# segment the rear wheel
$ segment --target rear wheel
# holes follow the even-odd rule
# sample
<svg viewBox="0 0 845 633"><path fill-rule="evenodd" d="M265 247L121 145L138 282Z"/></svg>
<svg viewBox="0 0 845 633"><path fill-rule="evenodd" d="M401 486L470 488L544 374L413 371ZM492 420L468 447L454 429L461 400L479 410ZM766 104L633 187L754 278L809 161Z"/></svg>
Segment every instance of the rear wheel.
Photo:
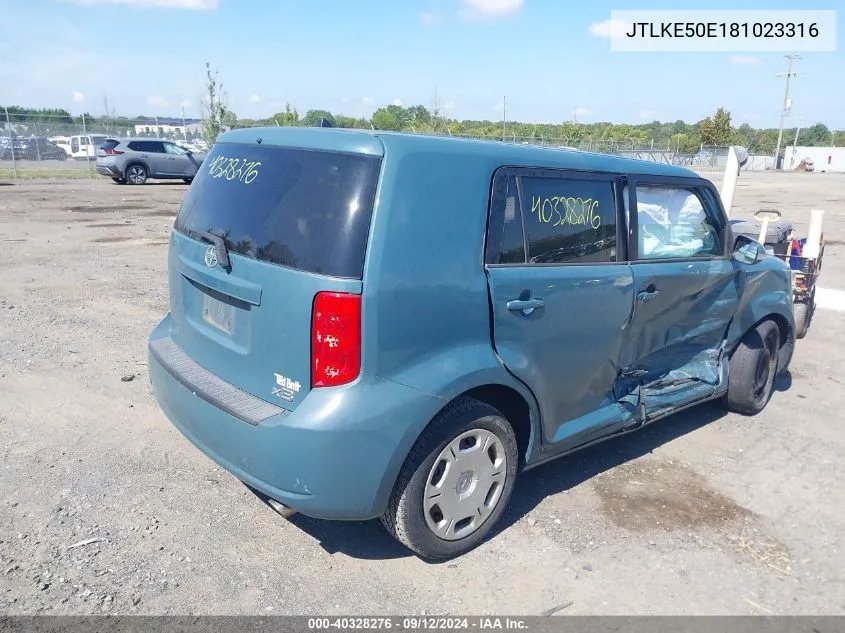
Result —
<svg viewBox="0 0 845 633"><path fill-rule="evenodd" d="M145 183L148 177L147 169L142 164L133 164L128 167L126 171L125 178L128 183L134 185L141 185Z"/></svg>
<svg viewBox="0 0 845 633"><path fill-rule="evenodd" d="M796 339L803 339L807 333L811 323L815 307L815 287L808 300L800 302L794 304L794 315L796 327Z"/></svg>
<svg viewBox="0 0 845 633"><path fill-rule="evenodd" d="M517 473L518 457L516 438L512 427L499 411L474 399L460 398L449 405L429 424L412 449L401 471L382 521L388 531L398 540L423 558L435 560L451 558L465 553L480 544L500 518L509 500Z"/></svg>
<svg viewBox="0 0 845 633"><path fill-rule="evenodd" d="M780 334L778 326L772 321L765 320L746 333L730 360L727 402L729 410L747 415L754 415L763 410L771 397L773 384L777 369Z"/></svg>

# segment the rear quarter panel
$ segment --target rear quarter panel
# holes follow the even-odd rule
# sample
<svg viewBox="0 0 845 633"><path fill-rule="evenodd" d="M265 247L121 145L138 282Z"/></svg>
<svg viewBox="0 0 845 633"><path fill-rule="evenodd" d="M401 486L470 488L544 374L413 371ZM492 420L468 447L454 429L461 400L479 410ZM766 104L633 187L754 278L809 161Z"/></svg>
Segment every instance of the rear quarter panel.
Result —
<svg viewBox="0 0 845 633"><path fill-rule="evenodd" d="M364 280L362 369L433 395L445 402L470 389L484 384L502 384L517 389L533 407L532 394L501 366L492 347L487 279L481 262L491 181L496 162L480 153L452 153L414 143L409 146L387 139L381 182L373 217ZM414 412L408 412L418 433L430 419L415 419Z"/></svg>

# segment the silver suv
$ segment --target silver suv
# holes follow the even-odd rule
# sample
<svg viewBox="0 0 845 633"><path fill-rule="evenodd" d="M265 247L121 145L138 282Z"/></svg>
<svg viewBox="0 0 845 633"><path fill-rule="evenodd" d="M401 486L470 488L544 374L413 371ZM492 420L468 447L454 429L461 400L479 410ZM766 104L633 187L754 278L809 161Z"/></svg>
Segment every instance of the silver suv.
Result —
<svg viewBox="0 0 845 633"><path fill-rule="evenodd" d="M205 153L197 153L180 146L171 141L160 139L138 138L115 139L109 138L97 150L96 168L99 174L112 178L116 183L137 185L144 184L149 178L160 179L181 179L190 185L205 157Z"/></svg>

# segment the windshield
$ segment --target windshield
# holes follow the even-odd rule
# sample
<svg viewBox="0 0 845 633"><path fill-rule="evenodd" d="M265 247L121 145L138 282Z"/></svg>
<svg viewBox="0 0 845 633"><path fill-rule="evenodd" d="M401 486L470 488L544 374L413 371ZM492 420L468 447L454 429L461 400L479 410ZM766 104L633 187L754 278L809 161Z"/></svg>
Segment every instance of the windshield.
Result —
<svg viewBox="0 0 845 633"><path fill-rule="evenodd" d="M175 230L195 239L201 239L202 233L213 233L222 237L229 251L246 257L296 269L339 277L362 278L366 246L381 160L377 157L278 147L225 143L217 143L204 161L183 203L175 224Z"/></svg>

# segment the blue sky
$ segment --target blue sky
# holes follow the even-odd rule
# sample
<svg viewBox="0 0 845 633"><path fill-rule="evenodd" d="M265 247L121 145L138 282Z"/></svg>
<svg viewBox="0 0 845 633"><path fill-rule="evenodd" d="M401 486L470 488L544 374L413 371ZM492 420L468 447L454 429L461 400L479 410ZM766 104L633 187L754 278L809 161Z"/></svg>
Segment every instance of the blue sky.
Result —
<svg viewBox="0 0 845 633"><path fill-rule="evenodd" d="M64 107L74 112L102 113L104 95L118 114L176 115L184 104L187 116L199 116L206 59L219 69L233 110L241 118L268 116L290 101L301 113L314 107L355 116L370 115L375 108L393 103L431 105L436 87L439 102L453 118L499 119L503 95L507 97L507 119L551 123L567 120L630 122L682 119L693 122L726 105L736 122L772 128L778 124L785 61L782 53L612 53L599 25L610 18L610 11L631 6L605 0L570 2L559 0L137 0L0 0L4 26L0 34L0 103ZM793 119L803 126L820 121L834 128L845 129L845 55L841 53L804 53L795 70L806 73L793 81ZM749 0L742 4L713 0L689 8L728 9L795 9L795 2ZM640 1L635 9L678 9L678 2ZM812 9L836 9L841 0L814 3ZM844 11L839 11L837 32L841 34Z"/></svg>

